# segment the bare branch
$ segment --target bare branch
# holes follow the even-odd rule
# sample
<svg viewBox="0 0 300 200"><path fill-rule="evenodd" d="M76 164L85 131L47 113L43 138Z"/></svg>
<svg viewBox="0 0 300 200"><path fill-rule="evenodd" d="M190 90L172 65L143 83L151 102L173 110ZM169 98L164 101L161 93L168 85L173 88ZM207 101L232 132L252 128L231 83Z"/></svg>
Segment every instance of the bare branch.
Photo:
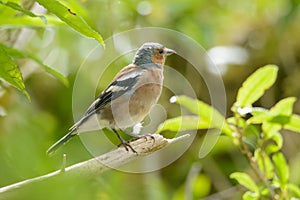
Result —
<svg viewBox="0 0 300 200"><path fill-rule="evenodd" d="M185 139L190 136L187 134L176 138L170 139L166 139L161 135L157 134L153 134L150 136L144 137L137 140L131 142L130 145L136 150L138 154L134 153L130 151L126 151L124 147L120 147L107 153L89 160L58 170L48 174L30 179L25 180L11 185L0 188L0 193L4 193L23 186L33 183L41 181L46 180L52 177L55 177L61 174L67 175L70 174L78 176L92 177L112 168L116 168L121 166L141 156L145 156L163 148L172 143Z"/></svg>

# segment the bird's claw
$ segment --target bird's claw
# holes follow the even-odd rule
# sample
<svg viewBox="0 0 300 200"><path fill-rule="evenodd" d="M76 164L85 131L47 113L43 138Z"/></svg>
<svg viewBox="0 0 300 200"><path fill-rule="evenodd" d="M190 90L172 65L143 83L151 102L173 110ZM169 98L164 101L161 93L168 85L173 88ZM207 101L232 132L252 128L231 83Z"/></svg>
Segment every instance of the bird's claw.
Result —
<svg viewBox="0 0 300 200"><path fill-rule="evenodd" d="M125 141L121 141L121 144L118 145L118 147L123 146L125 146L123 147L127 150L125 151L129 151L129 149L134 153L138 154L137 153L137 151L128 143L130 142Z"/></svg>

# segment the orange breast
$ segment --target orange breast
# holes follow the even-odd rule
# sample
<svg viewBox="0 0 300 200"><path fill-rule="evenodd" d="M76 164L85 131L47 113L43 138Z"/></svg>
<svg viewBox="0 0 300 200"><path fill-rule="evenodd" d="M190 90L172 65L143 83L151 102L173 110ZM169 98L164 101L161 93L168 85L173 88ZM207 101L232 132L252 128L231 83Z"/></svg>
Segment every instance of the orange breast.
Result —
<svg viewBox="0 0 300 200"><path fill-rule="evenodd" d="M140 79L143 80L138 82L139 87L136 88L134 94L131 98L129 103L130 109L129 107L130 114L132 117L134 121L139 122L143 120L146 115L150 112L152 106L156 104L160 96L162 90L162 86L163 78L162 69L155 68L147 70L142 76L144 76Z"/></svg>

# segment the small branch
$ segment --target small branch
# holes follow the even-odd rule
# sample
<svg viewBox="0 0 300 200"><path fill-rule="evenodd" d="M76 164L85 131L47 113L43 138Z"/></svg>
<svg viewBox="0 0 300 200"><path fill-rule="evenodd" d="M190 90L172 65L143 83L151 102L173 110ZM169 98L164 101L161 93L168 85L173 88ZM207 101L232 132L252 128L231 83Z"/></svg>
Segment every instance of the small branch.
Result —
<svg viewBox="0 0 300 200"><path fill-rule="evenodd" d="M253 157L251 152L248 147L248 145L244 142L243 138L243 134L245 131L246 127L243 127L241 131L241 127L237 126L236 127L236 131L238 134L239 139L240 147L241 152L246 156L249 161L250 165L253 170L255 174L259 179L268 189L270 193L270 197L272 200L276 200L277 199L275 195L275 193L273 189L266 178L261 172L259 169L258 163L257 162ZM237 116L235 116L236 122L236 124L239 124L239 117Z"/></svg>
<svg viewBox="0 0 300 200"><path fill-rule="evenodd" d="M277 200L276 199L275 193L273 189L266 178L265 178L264 174L261 173L259 169L258 165L256 161L253 157L246 143L241 139L242 147L242 152L248 159L250 163L250 165L258 178L259 178L268 189L270 193L271 199Z"/></svg>
<svg viewBox="0 0 300 200"><path fill-rule="evenodd" d="M130 151L126 151L124 147L120 147L107 153L102 155L80 163L75 164L66 168L61 168L64 170L58 170L48 174L30 179L25 180L11 185L0 188L0 193L4 193L20 187L25 186L29 184L41 181L46 180L52 177L55 177L61 174L67 175L71 175L91 177L102 173L112 168L113 169L121 166L139 157L148 155L157 151L165 147L170 144L174 143L187 138L190 135L186 134L176 138L170 139L165 138L161 135L157 134L153 134L150 136L144 137L134 141L130 142L130 145L136 150L138 154L134 153Z"/></svg>

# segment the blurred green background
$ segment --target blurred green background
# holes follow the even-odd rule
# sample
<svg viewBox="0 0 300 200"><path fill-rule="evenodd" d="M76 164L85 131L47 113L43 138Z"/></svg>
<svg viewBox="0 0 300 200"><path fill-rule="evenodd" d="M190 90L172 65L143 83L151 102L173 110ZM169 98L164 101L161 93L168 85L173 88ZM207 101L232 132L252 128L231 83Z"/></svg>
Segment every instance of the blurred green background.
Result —
<svg viewBox="0 0 300 200"><path fill-rule="evenodd" d="M142 1L128 0L124 1L106 0L67 0L63 2L80 15L106 39L117 33L139 27L162 27L182 32L202 45L215 60L221 72L226 91L227 107L231 106L235 99L237 91L243 81L256 69L266 64L272 63L280 67L278 79L276 83L256 105L270 108L278 100L288 96L300 97L300 37L300 7L299 0L247 0L243 1L233 0L204 1L198 0L158 1L160 0ZM78 68L95 42L82 36L64 25L31 27L24 25L0 26L1 43L31 52L50 66L58 70L67 76L70 82L70 87L66 87L54 78L39 68L36 63L26 59L18 60L25 82L26 87L31 97L31 103L17 90L2 84L0 90L0 187L50 172L59 168L62 162L62 150L52 157L46 156L45 151L51 144L64 135L73 122L72 103L72 87ZM120 172L113 170L91 179L70 177L31 185L0 197L0 199L158 199L241 199L242 188L235 186L236 182L228 178L229 174L235 171L251 171L246 160L225 136L220 138L210 154L200 160L198 156L199 148L205 132L199 131L192 145L184 155L172 164L158 171L142 174L133 174ZM284 132L283 152L287 157L291 170L291 182L300 185L300 153L299 149L300 135L292 132ZM198 98L209 103L210 97L202 78L195 75L186 60L175 55L168 58L167 65L172 65L192 83ZM67 165L92 158L77 137L63 147L68 156ZM131 59L125 58L113 63L99 87L99 92L104 88L122 66L126 66ZM41 13L46 12L35 3L30 1L20 1L24 6L30 7L34 12ZM159 102L167 106L171 95L162 95ZM15 11L0 4L0 15ZM300 102L298 99L294 108L295 113L300 113ZM167 118L177 116L181 113L171 111L167 114ZM181 44L176 43L178 50ZM229 108L226 115L230 115Z"/></svg>

